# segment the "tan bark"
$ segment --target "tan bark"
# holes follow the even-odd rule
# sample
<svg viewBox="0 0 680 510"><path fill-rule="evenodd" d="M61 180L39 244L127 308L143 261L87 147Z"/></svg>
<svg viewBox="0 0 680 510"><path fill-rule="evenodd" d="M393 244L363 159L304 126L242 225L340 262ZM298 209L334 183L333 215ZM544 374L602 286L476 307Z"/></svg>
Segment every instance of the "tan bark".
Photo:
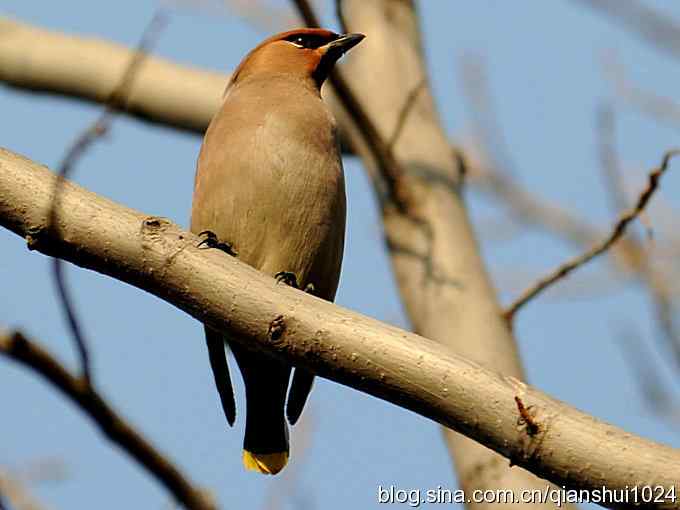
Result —
<svg viewBox="0 0 680 510"><path fill-rule="evenodd" d="M0 19L0 80L17 87L66 95L101 103L106 102L119 83L135 52L124 47L98 39L69 36L5 19ZM183 129L202 133L221 103L221 98L228 79L228 75L177 65L160 58L146 58L139 68L126 96L126 111L133 116Z"/></svg>
<svg viewBox="0 0 680 510"><path fill-rule="evenodd" d="M117 278L155 294L215 328L228 332L232 338L247 340L243 345L262 350L315 371L320 375L394 403L453 428L552 482L574 488L598 489L604 484L611 490L636 485L661 485L670 488L680 480L680 452L634 436L578 411L509 376L503 376L453 353L445 346L352 312L288 287L217 250L197 249L198 238L164 219L147 216L114 203L68 182L63 186L55 228L46 226L56 178L50 171L8 151L0 150L0 224L28 239L29 247ZM485 331L467 331L469 343L479 342ZM680 508L680 503L666 500L657 508ZM519 398L524 411L520 414L515 398Z"/></svg>
<svg viewBox="0 0 680 510"><path fill-rule="evenodd" d="M522 379L523 373L514 340L501 314L492 284L489 280L458 188L460 168L438 118L425 67L417 19L412 2L405 0L346 0L344 4L350 30L369 34L362 49L348 59L344 74L385 140L392 141L395 155L405 171L404 180L415 193L416 210L409 214L400 213L387 206L384 216L385 231L396 276L408 314L416 332L446 345L460 355L506 375ZM527 488L544 487L544 483L529 473L509 468L499 456L449 429L444 429L445 438L455 463L461 485L464 489ZM349 140L366 165L375 168L376 163L357 130L348 129ZM476 505L493 509L501 504ZM413 222L413 214L421 221Z"/></svg>

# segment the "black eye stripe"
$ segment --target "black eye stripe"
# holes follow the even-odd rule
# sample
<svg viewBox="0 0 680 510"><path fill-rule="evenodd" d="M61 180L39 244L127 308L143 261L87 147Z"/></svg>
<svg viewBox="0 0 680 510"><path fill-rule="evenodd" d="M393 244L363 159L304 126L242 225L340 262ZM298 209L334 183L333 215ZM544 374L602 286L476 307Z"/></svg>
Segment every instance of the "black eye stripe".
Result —
<svg viewBox="0 0 680 510"><path fill-rule="evenodd" d="M314 49L324 45L333 40L337 38L337 36L333 37L330 37L313 34L294 34L284 39L304 48L310 49Z"/></svg>

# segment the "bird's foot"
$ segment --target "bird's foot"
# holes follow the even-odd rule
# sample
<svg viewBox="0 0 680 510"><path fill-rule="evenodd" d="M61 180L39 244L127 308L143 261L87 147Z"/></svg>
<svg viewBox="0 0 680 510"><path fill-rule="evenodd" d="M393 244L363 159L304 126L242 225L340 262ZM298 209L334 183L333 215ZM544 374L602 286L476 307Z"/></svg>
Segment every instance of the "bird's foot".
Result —
<svg viewBox="0 0 680 510"><path fill-rule="evenodd" d="M225 242L221 242L215 233L209 230L204 230L197 235L200 237L205 237L197 246L199 249L203 246L210 248L215 248L220 250L232 256L237 257L238 255L237 251L233 248L231 244Z"/></svg>
<svg viewBox="0 0 680 510"><path fill-rule="evenodd" d="M282 282L294 288L299 289L299 285L298 284L296 275L294 273L285 271L280 271L274 275L274 277L278 283Z"/></svg>
<svg viewBox="0 0 680 510"><path fill-rule="evenodd" d="M275 279L280 283L282 282L288 285L297 289L300 289L297 279L297 277L293 272L282 271L275 274ZM312 283L308 283L304 288L304 292L306 293L315 294L315 287Z"/></svg>

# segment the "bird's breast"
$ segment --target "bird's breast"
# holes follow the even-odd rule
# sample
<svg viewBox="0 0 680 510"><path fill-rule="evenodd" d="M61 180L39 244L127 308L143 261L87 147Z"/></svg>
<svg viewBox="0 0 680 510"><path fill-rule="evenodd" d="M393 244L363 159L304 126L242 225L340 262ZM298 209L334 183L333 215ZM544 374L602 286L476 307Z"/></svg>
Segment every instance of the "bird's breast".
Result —
<svg viewBox="0 0 680 510"><path fill-rule="evenodd" d="M335 122L320 97L305 90L284 89L272 94L263 94L265 88L259 87L250 95L239 89L229 93L221 110L211 122L199 158L191 228L213 230L221 239L234 245L241 260L268 273L294 271L303 282L313 278L315 287L324 289L322 297L333 298L337 281L344 237L345 219L345 197L343 171L336 137Z"/></svg>

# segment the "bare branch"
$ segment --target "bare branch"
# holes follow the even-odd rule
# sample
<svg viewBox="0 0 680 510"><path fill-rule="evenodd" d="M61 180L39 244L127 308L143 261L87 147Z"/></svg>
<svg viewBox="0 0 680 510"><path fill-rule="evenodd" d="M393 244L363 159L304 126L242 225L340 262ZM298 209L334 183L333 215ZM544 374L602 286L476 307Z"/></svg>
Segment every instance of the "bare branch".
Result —
<svg viewBox="0 0 680 510"><path fill-rule="evenodd" d="M320 22L313 9L310 3L306 0L293 0L293 3L297 9L299 14L306 25L313 28L317 28L321 27Z"/></svg>
<svg viewBox="0 0 680 510"><path fill-rule="evenodd" d="M680 58L680 23L659 12L645 5L638 0L577 0L577 1L603 13L613 21L648 43L653 47L675 58Z"/></svg>
<svg viewBox="0 0 680 510"><path fill-rule="evenodd" d="M343 0L335 0L335 13L341 28L344 33L348 33L348 23L344 13L343 4Z"/></svg>
<svg viewBox="0 0 680 510"><path fill-rule="evenodd" d="M0 17L0 80L7 85L30 91L55 93L107 105L136 52L132 49L96 38L77 37L24 24ZM116 102L115 107L140 120L167 125L201 135L221 103L223 90L230 76L224 74L177 65L159 57L147 57L135 76L124 103Z"/></svg>
<svg viewBox="0 0 680 510"><path fill-rule="evenodd" d="M106 437L116 444L147 471L173 495L175 499L189 509L202 510L214 510L216 507L207 494L194 487L188 479L115 411L99 393L81 379L73 376L52 356L36 344L30 341L19 332L0 336L0 353L16 361L33 370L56 388L92 419Z"/></svg>
<svg viewBox="0 0 680 510"><path fill-rule="evenodd" d="M639 387L644 405L657 415L671 422L672 426L677 426L680 419L680 409L677 402L674 402L673 396L662 379L658 364L651 358L651 354L642 342L640 335L633 324L625 324L625 327L619 327L617 333L618 344L627 363Z"/></svg>
<svg viewBox="0 0 680 510"><path fill-rule="evenodd" d="M629 238L629 244L637 247L639 254L637 268L640 276L647 286L654 306L656 317L667 346L673 355L672 360L680 369L680 336L676 330L673 319L672 304L672 291L665 281L666 278L650 260L649 254L638 236L631 232ZM609 106L603 106L598 113L598 128L601 164L612 198L612 209L617 210L625 209L627 200L616 151L614 110ZM648 233L651 238L651 229L646 225Z"/></svg>
<svg viewBox="0 0 680 510"><path fill-rule="evenodd" d="M497 196L508 209L513 217L522 223L539 228L561 237L578 246L592 244L597 240L601 233L586 222L575 216L573 212L559 207L542 199L527 189L523 187L514 179L507 174L473 162L470 166L468 181L477 188Z"/></svg>
<svg viewBox="0 0 680 510"><path fill-rule="evenodd" d="M650 259L649 253L645 250L639 238L633 235L628 238L628 247L639 254L635 257L635 268L649 289L651 300L662 335L673 357L676 368L680 368L680 336L673 319L673 290L669 284L668 279ZM680 106L669 99L661 98L643 91L628 83L623 67L613 56L605 59L603 66L606 74L614 83L619 94L639 107L657 120L673 120L677 122L680 117ZM613 109L606 107L599 115L600 154L603 168L613 194L613 206L621 210L625 204L625 190L622 183L615 149ZM647 228L649 237L651 238L651 229Z"/></svg>
<svg viewBox="0 0 680 510"><path fill-rule="evenodd" d="M45 508L31 493L20 478L13 475L13 473L0 468L0 510L45 510Z"/></svg>
<svg viewBox="0 0 680 510"><path fill-rule="evenodd" d="M55 212L59 209L61 185L63 179L68 178L79 160L87 151L92 144L108 132L116 112L120 106L125 104L130 88L140 66L143 62L146 54L152 43L156 41L166 21L166 17L164 11L158 11L149 23L142 36L137 48L118 85L113 91L104 109L97 119L76 138L66 153L58 169L58 178L55 182L54 196L49 222L50 228L56 228L58 220ZM72 299L64 278L64 268L63 261L55 257L52 262L52 272L57 288L59 297L67 319L68 324L80 358L82 377L89 386L92 382L89 353L86 340L82 331Z"/></svg>
<svg viewBox="0 0 680 510"><path fill-rule="evenodd" d="M289 27L297 26L298 22L297 16L292 11L289 6L284 4L283 6L273 5L269 2L261 0L225 0L221 3L231 11L239 16L258 29L268 33L274 33L279 32Z"/></svg>
<svg viewBox="0 0 680 510"><path fill-rule="evenodd" d="M3 494L3 492L6 492L6 489L4 487L0 487L0 510L9 510L9 509L6 504L5 501Z"/></svg>
<svg viewBox="0 0 680 510"><path fill-rule="evenodd" d="M606 52L602 59L602 66L605 79L613 85L615 95L622 100L658 122L663 122L677 129L680 125L680 104L672 98L661 96L650 90L644 89L632 81L627 75L626 70L618 58L615 52Z"/></svg>
<svg viewBox="0 0 680 510"><path fill-rule="evenodd" d="M595 489L605 485L612 490L643 483L671 487L678 483L680 452L634 436L584 414L515 379L455 355L448 348L414 334L381 323L286 286L277 285L274 279L218 251L198 249L199 238L162 218L148 216L108 201L69 182L64 184L60 214L64 228L57 232L47 230L46 223L55 176L47 169L6 151L0 150L0 224L28 239L29 247L115 277L161 297L205 323L239 340L245 348L261 350L289 363L302 366L323 377L345 384L420 414L468 436L552 482L572 488ZM518 429L517 395L540 429L533 437ZM65 380L76 398L91 398L93 392L71 376ZM287 324L281 335L270 335L272 320ZM662 502L655 507L680 508L680 503ZM469 342L479 342L479 336L465 339ZM93 221L99 226L94 232L90 228ZM88 405L101 405L96 399Z"/></svg>
<svg viewBox="0 0 680 510"><path fill-rule="evenodd" d="M66 465L60 458L48 458L37 459L17 469L13 470L13 474L23 482L34 484L44 482L56 482L65 480L68 476L68 471Z"/></svg>
<svg viewBox="0 0 680 510"><path fill-rule="evenodd" d="M623 210L627 207L627 199L616 146L616 119L614 110L612 106L608 104L603 104L598 109L596 116L597 133L600 163L600 167L604 175L606 187L610 195L611 208L614 213Z"/></svg>
<svg viewBox="0 0 680 510"><path fill-rule="evenodd" d="M475 133L481 143L485 153L494 168L508 175L516 175L514 162L510 155L504 134L494 102L487 73L487 65L482 55L467 54L459 59L458 67L462 90L464 94L466 106L470 109Z"/></svg>
<svg viewBox="0 0 680 510"><path fill-rule="evenodd" d="M553 284L565 277L574 270L590 261L605 252L624 234L628 224L635 220L644 209L658 187L658 181L668 168L671 159L680 153L680 150L672 150L665 153L661 165L649 174L647 187L641 193L634 207L622 214L615 225L610 235L600 243L594 246L583 254L561 265L557 269L528 288L505 312L505 317L510 325L516 313L524 305Z"/></svg>

